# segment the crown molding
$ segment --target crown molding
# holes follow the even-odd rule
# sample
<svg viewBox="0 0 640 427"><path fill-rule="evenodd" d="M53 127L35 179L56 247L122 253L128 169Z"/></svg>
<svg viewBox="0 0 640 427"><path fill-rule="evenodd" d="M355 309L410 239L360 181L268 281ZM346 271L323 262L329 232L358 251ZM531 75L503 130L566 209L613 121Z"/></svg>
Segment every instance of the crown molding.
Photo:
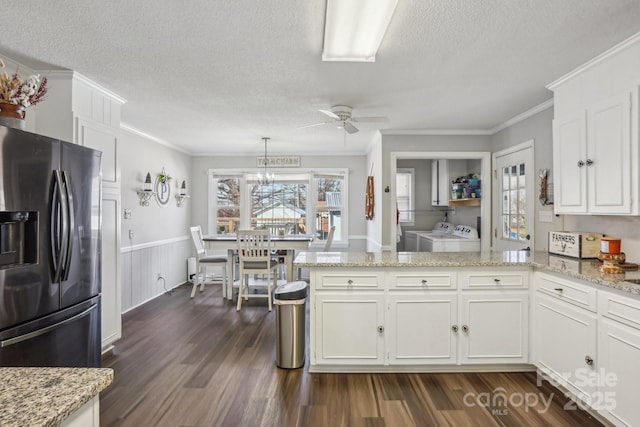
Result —
<svg viewBox="0 0 640 427"><path fill-rule="evenodd" d="M536 114L549 108L553 107L554 103L554 99L550 97L550 99L520 114L519 114L496 126L489 131L491 135L493 135L502 130L508 127L512 126L529 118Z"/></svg>
<svg viewBox="0 0 640 427"><path fill-rule="evenodd" d="M66 78L70 80L77 80L85 84L91 88L116 102L123 104L127 102L126 99L109 90L76 71L64 70L38 70L37 72L42 74L48 78Z"/></svg>
<svg viewBox="0 0 640 427"><path fill-rule="evenodd" d="M591 68L623 50L640 41L640 32L635 34L585 63L546 86L547 89L552 90L561 84L590 68Z"/></svg>
<svg viewBox="0 0 640 427"><path fill-rule="evenodd" d="M119 127L123 130L128 132L139 136L152 141L159 144L180 152L184 153L191 156L195 156L196 155L174 144L154 136L125 123L121 122Z"/></svg>
<svg viewBox="0 0 640 427"><path fill-rule="evenodd" d="M490 130L478 129L474 130L464 129L407 129L405 130L382 130L380 131L383 136L407 136L416 135L418 136L431 135L491 135Z"/></svg>

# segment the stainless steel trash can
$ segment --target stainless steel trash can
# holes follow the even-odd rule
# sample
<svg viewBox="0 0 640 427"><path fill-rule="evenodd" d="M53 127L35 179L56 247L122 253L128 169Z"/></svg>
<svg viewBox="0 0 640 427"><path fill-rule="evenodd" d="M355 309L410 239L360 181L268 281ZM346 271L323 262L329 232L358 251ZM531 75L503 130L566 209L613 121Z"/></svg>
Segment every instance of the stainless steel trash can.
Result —
<svg viewBox="0 0 640 427"><path fill-rule="evenodd" d="M305 360L305 307L307 291L307 283L302 281L294 281L278 287L274 292L274 302L276 313L276 339L277 343L276 360L276 365L281 368L285 368L289 369L303 367Z"/></svg>

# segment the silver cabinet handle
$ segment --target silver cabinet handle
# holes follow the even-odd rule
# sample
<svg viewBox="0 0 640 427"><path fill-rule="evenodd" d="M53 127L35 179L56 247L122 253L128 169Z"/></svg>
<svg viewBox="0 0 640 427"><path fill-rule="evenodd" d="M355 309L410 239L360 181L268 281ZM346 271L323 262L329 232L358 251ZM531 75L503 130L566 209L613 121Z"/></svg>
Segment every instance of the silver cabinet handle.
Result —
<svg viewBox="0 0 640 427"><path fill-rule="evenodd" d="M348 285L352 285L353 284L353 280L349 279L347 282Z"/></svg>
<svg viewBox="0 0 640 427"><path fill-rule="evenodd" d="M457 333L458 331L458 327L457 325L453 325L451 328L452 332Z"/></svg>
<svg viewBox="0 0 640 427"><path fill-rule="evenodd" d="M590 159L587 159L586 161L586 165L588 166L592 166L594 163L594 161Z"/></svg>
<svg viewBox="0 0 640 427"><path fill-rule="evenodd" d="M554 290L561 293L563 292L563 288L554 288Z"/></svg>
<svg viewBox="0 0 640 427"><path fill-rule="evenodd" d="M585 356L585 363L590 366L592 366L594 362L593 357L592 359L589 355Z"/></svg>
<svg viewBox="0 0 640 427"><path fill-rule="evenodd" d="M494 278L494 282L496 283L500 283L501 280L497 278Z"/></svg>
<svg viewBox="0 0 640 427"><path fill-rule="evenodd" d="M377 327L377 331L380 333L383 333L384 331L384 326L381 325Z"/></svg>
<svg viewBox="0 0 640 427"><path fill-rule="evenodd" d="M426 285L428 283L426 279L422 279L421 281L422 285Z"/></svg>
<svg viewBox="0 0 640 427"><path fill-rule="evenodd" d="M469 327L467 325L463 325L462 327L462 331L465 333L468 333L469 331Z"/></svg>
<svg viewBox="0 0 640 427"><path fill-rule="evenodd" d="M577 166L580 168L583 167L585 163L583 162L585 161L580 160L577 162Z"/></svg>

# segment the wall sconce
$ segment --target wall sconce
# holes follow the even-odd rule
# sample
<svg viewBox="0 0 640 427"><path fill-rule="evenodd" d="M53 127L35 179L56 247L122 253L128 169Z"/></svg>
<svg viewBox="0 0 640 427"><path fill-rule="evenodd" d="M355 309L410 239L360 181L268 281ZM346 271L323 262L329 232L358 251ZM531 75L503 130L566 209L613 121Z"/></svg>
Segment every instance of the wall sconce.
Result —
<svg viewBox="0 0 640 427"><path fill-rule="evenodd" d="M178 207L182 207L183 206L186 199L190 197L187 193L186 188L186 182L183 180L180 188L178 194L175 195L177 208Z"/></svg>
<svg viewBox="0 0 640 427"><path fill-rule="evenodd" d="M149 206L149 200L156 194L153 191L150 173L147 173L142 189L137 191L137 194L140 200L140 206Z"/></svg>

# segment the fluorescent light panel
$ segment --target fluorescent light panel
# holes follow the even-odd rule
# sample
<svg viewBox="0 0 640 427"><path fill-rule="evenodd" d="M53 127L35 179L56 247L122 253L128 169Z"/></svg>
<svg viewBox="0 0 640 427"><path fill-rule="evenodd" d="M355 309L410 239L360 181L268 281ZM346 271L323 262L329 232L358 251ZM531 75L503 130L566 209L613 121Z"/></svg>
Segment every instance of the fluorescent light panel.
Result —
<svg viewBox="0 0 640 427"><path fill-rule="evenodd" d="M397 4L399 0L327 0L324 40L324 48L322 56L322 61L375 62L375 55L385 34Z"/></svg>

